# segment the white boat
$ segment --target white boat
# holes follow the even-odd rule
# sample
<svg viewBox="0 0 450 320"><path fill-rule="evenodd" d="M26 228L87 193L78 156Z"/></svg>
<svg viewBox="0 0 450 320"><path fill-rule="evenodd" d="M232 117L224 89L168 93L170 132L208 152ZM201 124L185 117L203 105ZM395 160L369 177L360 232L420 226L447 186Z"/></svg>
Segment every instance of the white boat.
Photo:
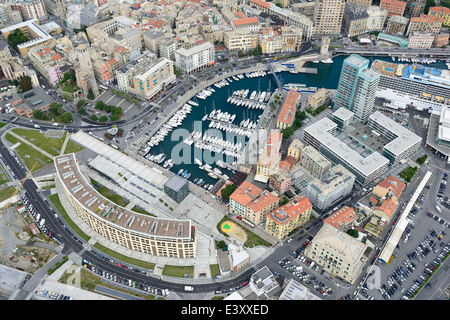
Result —
<svg viewBox="0 0 450 320"><path fill-rule="evenodd" d="M194 159L195 163L199 165L200 167L202 164L202 163L199 159L195 158Z"/></svg>
<svg viewBox="0 0 450 320"><path fill-rule="evenodd" d="M214 179L218 179L218 178L214 173L210 172L209 171L208 176L209 176Z"/></svg>
<svg viewBox="0 0 450 320"><path fill-rule="evenodd" d="M243 126L246 127L247 127L250 121L250 119L248 119L244 122Z"/></svg>
<svg viewBox="0 0 450 320"><path fill-rule="evenodd" d="M333 63L333 60L330 58L329 58L325 60L320 61L323 63L330 64L328 63Z"/></svg>
<svg viewBox="0 0 450 320"><path fill-rule="evenodd" d="M255 91L253 91L250 96L249 99L253 100L257 92Z"/></svg>
<svg viewBox="0 0 450 320"><path fill-rule="evenodd" d="M214 173L215 173L219 175L222 175L222 173L220 169L216 168L213 169Z"/></svg>
<svg viewBox="0 0 450 320"><path fill-rule="evenodd" d="M266 93L267 92L263 91L260 96L259 98L259 102L263 102L265 98L266 94Z"/></svg>
<svg viewBox="0 0 450 320"><path fill-rule="evenodd" d="M188 103L193 106L199 106L199 104L194 101L190 100L189 99Z"/></svg>

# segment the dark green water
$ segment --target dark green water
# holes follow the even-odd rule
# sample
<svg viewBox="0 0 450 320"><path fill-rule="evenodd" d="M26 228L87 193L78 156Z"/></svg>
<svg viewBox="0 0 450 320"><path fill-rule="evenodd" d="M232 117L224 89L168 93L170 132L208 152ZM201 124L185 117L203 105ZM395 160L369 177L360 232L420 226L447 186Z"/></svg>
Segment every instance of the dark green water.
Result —
<svg viewBox="0 0 450 320"><path fill-rule="evenodd" d="M258 116L262 114L263 110L256 110L234 105L226 101L228 97L234 91L244 89L249 89L249 96L252 91L256 90L273 92L276 86L272 75L267 75L263 77L251 78L244 77L241 81L234 81L228 86L222 88L218 88L211 86L216 92L204 100L198 98L199 107L192 106L192 112L184 119L182 127L190 133L194 130L194 122L196 131L202 130L203 133L208 129L209 121L207 120L202 123L202 118L206 113L209 114L213 109L225 111L231 114L236 114L236 118L233 123L239 125L242 119L249 119L253 121L257 120ZM201 178L209 184L218 182L208 176L206 171L200 169L194 162L194 157L202 160L205 158L200 158L203 152L210 153L210 151L203 151L194 147L194 144L189 147L182 142L182 138L174 140L176 130L173 130L159 145L151 148L150 153L155 155L161 153L167 154L167 159L171 158L175 160L177 155L186 157L186 159L190 159L189 163L183 163L174 165L171 171L176 173L181 169L187 169L191 174L190 181L194 181L195 178ZM334 57L334 63L330 64L316 63L307 63L304 67L311 67L319 69L317 74L292 74L288 72L282 72L283 84L294 83L299 83L304 84L308 87L313 87L333 89L337 89L338 84L343 61L347 56ZM438 62L427 66L443 69L447 69L445 63ZM191 152L185 153L184 152L172 153L172 150L178 150L183 146L187 150L191 150ZM219 169L225 174L231 177L231 171L224 169ZM381 59L375 57L367 57L372 63L375 59ZM380 58L383 60L392 62L391 58ZM225 161L225 155L220 158Z"/></svg>

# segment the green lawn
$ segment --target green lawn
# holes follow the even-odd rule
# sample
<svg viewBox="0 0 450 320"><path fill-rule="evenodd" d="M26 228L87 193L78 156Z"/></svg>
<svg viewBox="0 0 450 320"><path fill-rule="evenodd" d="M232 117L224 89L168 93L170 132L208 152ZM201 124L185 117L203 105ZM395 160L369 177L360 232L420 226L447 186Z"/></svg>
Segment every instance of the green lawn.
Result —
<svg viewBox="0 0 450 320"><path fill-rule="evenodd" d="M53 204L63 219L75 233L87 242L90 240L90 237L87 235L72 221L64 208L61 203L59 197L57 193L54 194L49 196L48 198Z"/></svg>
<svg viewBox="0 0 450 320"><path fill-rule="evenodd" d="M120 195L113 192L108 188L99 184L98 182L91 178L90 179L91 183L99 193L111 201L119 205L119 206L126 207L129 203L129 201L125 199L121 196Z"/></svg>
<svg viewBox="0 0 450 320"><path fill-rule="evenodd" d="M155 215L150 213L147 211L135 205L131 210L135 212L151 216L155 217Z"/></svg>
<svg viewBox="0 0 450 320"><path fill-rule="evenodd" d="M6 140L12 143L13 145L19 142L20 144L16 149L19 156L23 161L30 171L33 166L37 161L37 164L33 171L39 170L49 164L53 164L53 160L44 155L33 148L27 145L19 140L15 137L8 133L5 136ZM35 159L39 159L43 162L41 162Z"/></svg>
<svg viewBox="0 0 450 320"><path fill-rule="evenodd" d="M0 185L1 185L9 181L10 181L8 177L4 171L3 172L2 168L0 168Z"/></svg>
<svg viewBox="0 0 450 320"><path fill-rule="evenodd" d="M65 154L75 153L84 149L84 148L71 140L70 139L67 143L66 147L64 151L64 155Z"/></svg>
<svg viewBox="0 0 450 320"><path fill-rule="evenodd" d="M169 265L165 265L162 274L168 276L176 277L180 278L184 278L185 274L189 274L189 278L193 278L194 266L181 266Z"/></svg>
<svg viewBox="0 0 450 320"><path fill-rule="evenodd" d="M0 202L1 202L10 198L14 193L16 189L14 186L10 186L10 187L5 188L1 190L0 191Z"/></svg>
<svg viewBox="0 0 450 320"><path fill-rule="evenodd" d="M73 84L68 84L64 86L61 90L68 93L73 94L74 92L79 90L79 89L76 85L76 83L71 83Z"/></svg>
<svg viewBox="0 0 450 320"><path fill-rule="evenodd" d="M45 151L54 156L59 156L61 150L63 146L66 136L69 132L65 132L61 138L55 138L45 137L45 133L40 132L39 130L17 128L12 130L15 133ZM74 142L69 140L64 151L64 154L75 153L83 149L83 148Z"/></svg>
<svg viewBox="0 0 450 320"><path fill-rule="evenodd" d="M94 245L95 248L111 257L134 266L139 267L150 270L153 270L155 267L155 263L151 263L146 261L135 259L121 254L111 249L104 246L97 242Z"/></svg>

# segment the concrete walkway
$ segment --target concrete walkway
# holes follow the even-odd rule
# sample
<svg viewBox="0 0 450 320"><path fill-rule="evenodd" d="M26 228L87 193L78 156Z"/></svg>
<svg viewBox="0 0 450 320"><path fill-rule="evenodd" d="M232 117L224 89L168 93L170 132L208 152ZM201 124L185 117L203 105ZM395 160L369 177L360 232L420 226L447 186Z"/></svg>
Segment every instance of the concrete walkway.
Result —
<svg viewBox="0 0 450 320"><path fill-rule="evenodd" d="M63 155L65 151L65 149L69 140L70 140L70 135L72 135L68 132L67 131L66 137L60 152L60 155Z"/></svg>

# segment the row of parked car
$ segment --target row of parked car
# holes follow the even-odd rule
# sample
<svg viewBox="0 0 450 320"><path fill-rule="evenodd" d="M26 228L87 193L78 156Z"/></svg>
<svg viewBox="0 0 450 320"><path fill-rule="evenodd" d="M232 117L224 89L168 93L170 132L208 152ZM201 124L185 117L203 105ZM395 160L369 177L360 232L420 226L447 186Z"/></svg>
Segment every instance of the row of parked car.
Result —
<svg viewBox="0 0 450 320"><path fill-rule="evenodd" d="M412 296L419 288L425 282L426 282L433 272L442 261L450 252L450 242L442 247L441 251L437 257L430 263L425 263L425 268L423 272L419 277L419 279L414 280L412 285L406 292L402 298L404 300L410 299ZM432 285L428 282L425 287L429 287Z"/></svg>
<svg viewBox="0 0 450 320"><path fill-rule="evenodd" d="M82 263L85 268L91 271L108 280L121 284L144 291L157 295L167 297L170 295L168 289L164 289L156 288L135 282L130 279L121 278L121 277L113 273L104 270L94 265L90 262L84 259L83 258Z"/></svg>
<svg viewBox="0 0 450 320"><path fill-rule="evenodd" d="M53 291L49 291L44 288L43 287L40 291L41 295L48 298L56 300L73 300L73 297L64 295Z"/></svg>

